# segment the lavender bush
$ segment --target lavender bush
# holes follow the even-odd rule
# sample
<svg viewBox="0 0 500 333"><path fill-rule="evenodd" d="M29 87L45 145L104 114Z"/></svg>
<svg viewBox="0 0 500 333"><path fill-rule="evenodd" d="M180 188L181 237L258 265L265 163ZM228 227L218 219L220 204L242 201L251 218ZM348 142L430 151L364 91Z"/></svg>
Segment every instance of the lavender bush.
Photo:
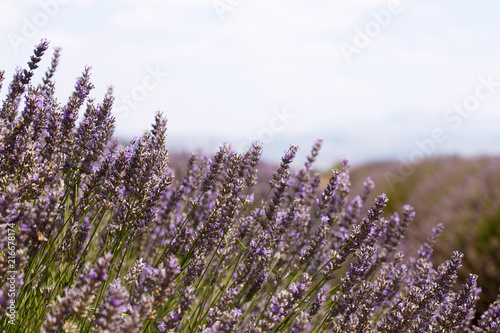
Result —
<svg viewBox="0 0 500 333"><path fill-rule="evenodd" d="M359 195L352 196L348 160L333 170L326 186L321 189L321 177L311 168L321 146L321 140L317 140L301 171L293 172L290 165L298 148L292 145L271 177L266 194L254 190L262 147L256 142L242 155L225 145L212 157L191 155L182 177L175 178L169 165L166 144L166 119L158 113L150 130L124 147L113 138L114 120L111 114L113 99L111 88L100 104L91 99L90 68L85 69L68 101L63 105L54 96L54 75L61 50L55 49L53 60L41 83L35 86L31 81L38 63L50 45L44 40L36 48L27 69L17 69L0 110L0 206L2 251L0 260L2 328L5 332L363 332L371 331L390 332L497 332L500 324L500 300L492 304L475 325L471 324L478 298L477 276L472 274L457 292L453 290L463 255L454 251L448 260L435 268L430 259L442 226L434 228L414 258L406 258L397 248L415 214L412 207L405 205L400 213L387 218L382 213L389 199L383 194L377 196L369 210L367 200L375 185L367 180ZM78 111L85 108L82 120L77 125Z"/></svg>

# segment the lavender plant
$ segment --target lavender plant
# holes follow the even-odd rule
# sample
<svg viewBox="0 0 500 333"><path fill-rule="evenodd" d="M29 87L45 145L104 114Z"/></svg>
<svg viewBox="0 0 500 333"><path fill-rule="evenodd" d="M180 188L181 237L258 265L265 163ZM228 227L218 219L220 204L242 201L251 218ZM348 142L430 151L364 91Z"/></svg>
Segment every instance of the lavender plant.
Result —
<svg viewBox="0 0 500 333"><path fill-rule="evenodd" d="M27 69L17 69L0 110L0 241L1 311L0 328L5 332L404 332L498 332L500 323L499 299L473 324L479 291L476 275L471 275L458 292L453 289L463 255L454 251L449 259L436 268L429 259L442 227L435 228L415 258L407 258L397 249L416 213L409 205L387 219L382 214L389 200L385 194L378 195L369 210L367 199L374 188L373 180L367 180L361 193L352 199L348 160L343 161L339 170L333 170L324 190L312 166L321 146L321 140L316 142L303 168L295 173L290 167L298 147L292 146L285 153L264 194L256 186L262 145L255 143L243 155L224 144L214 157L191 155L182 175L176 175L170 167L166 142L166 120L160 112L156 115L152 129L123 147L114 138L113 97L111 88L100 104L91 98L90 68L85 68L66 105L54 97L54 78L61 50L55 48L53 60L41 84L36 85L31 81L38 63L50 45L44 39L36 48ZM78 125L78 113L84 107L86 112ZM0 84L5 75L0 71Z"/></svg>

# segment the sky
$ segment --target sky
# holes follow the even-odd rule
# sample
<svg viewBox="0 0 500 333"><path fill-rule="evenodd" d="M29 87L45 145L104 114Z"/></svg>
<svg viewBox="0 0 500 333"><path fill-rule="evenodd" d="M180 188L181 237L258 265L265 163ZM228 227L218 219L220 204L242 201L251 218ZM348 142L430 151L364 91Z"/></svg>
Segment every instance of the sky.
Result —
<svg viewBox="0 0 500 333"><path fill-rule="evenodd" d="M60 63L55 76L57 97L62 102L67 101L77 78L86 66L92 66L93 97L101 101L109 86L114 86L115 99L116 135L127 140L149 129L156 111L162 111L168 119L168 144L171 150L199 150L213 152L226 141L241 152L255 139L264 143L264 159L278 162L284 150L292 143L301 146L298 158L301 162L317 138L324 138L323 149L318 158L318 167L326 169L344 157L349 157L353 165L392 158L407 164L416 163L419 159L440 154L480 155L500 153L500 45L498 36L500 3L494 0L479 1L345 0L111 0L107 1L87 0L0 0L0 69L6 71L5 87L18 66L25 66L36 43L46 37L53 47L62 47ZM48 52L36 74L35 82L42 77L52 57Z"/></svg>

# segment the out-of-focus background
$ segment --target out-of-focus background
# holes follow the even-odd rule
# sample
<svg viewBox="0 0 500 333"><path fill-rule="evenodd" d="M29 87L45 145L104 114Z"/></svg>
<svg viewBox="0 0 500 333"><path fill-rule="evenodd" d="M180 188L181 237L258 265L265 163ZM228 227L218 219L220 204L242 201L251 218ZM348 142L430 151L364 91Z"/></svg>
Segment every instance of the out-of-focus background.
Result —
<svg viewBox="0 0 500 333"><path fill-rule="evenodd" d="M0 68L6 71L7 82L17 65L25 65L35 44L42 38L50 39L52 46L62 47L62 56L56 77L57 91L62 102L66 101L77 77L86 65L92 65L93 98L101 99L109 85L114 85L116 98L117 135L127 140L149 128L156 110L162 110L169 118L169 145L171 150L216 150L224 141L243 151L255 138L265 143L264 159L275 161L291 143L300 145L302 158L317 137L326 139L317 166L326 169L346 155L354 165L376 160L394 159L410 165L425 157L454 153L466 156L498 153L500 137L500 45L498 41L500 2L489 0L473 3L469 1L364 0L360 1L194 0L106 0L0 0ZM51 60L47 54L40 70Z"/></svg>

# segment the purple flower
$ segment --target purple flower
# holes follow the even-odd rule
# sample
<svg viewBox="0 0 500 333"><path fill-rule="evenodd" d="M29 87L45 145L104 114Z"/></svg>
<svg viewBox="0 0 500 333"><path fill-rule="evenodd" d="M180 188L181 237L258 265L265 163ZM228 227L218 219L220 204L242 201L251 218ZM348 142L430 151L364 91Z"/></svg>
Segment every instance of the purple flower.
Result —
<svg viewBox="0 0 500 333"><path fill-rule="evenodd" d="M34 75L33 70L37 68L43 54L48 49L49 43L46 39L43 39L39 44L35 46L34 54L28 63L29 70L25 69L17 68L12 82L9 86L9 92L0 109L0 120L6 121L6 125L9 126L13 123L16 116L21 96L24 92L32 77Z"/></svg>
<svg viewBox="0 0 500 333"><path fill-rule="evenodd" d="M83 104L85 100L90 92L94 87L92 83L90 83L90 73L91 67L86 67L81 77L78 78L75 86L75 90L69 99L68 103L63 108L61 123L61 133L62 137L66 139L65 143L67 143L67 149L71 149L74 143L74 138L73 129L78 116L78 110Z"/></svg>
<svg viewBox="0 0 500 333"><path fill-rule="evenodd" d="M101 283L107 279L107 272L112 256L109 252L97 260L94 266L86 265L77 280L75 285L67 290L63 296L57 296L56 301L51 302L50 307L50 312L48 312L42 330L44 332L58 332L64 323L64 319L72 315L82 318L88 317L91 310L91 305L97 294Z"/></svg>
<svg viewBox="0 0 500 333"><path fill-rule="evenodd" d="M227 145L223 145L220 149L216 154L213 160L210 164L210 170L206 173L202 183L201 184L201 188L204 193L210 190L214 190L216 181L219 179L219 172L222 170L223 164L226 161L229 147Z"/></svg>
<svg viewBox="0 0 500 333"><path fill-rule="evenodd" d="M126 305L128 300L129 294L127 290L123 287L118 279L115 279L110 285L104 301L96 312L95 327L104 332L118 332L123 321L123 314L127 309Z"/></svg>
<svg viewBox="0 0 500 333"><path fill-rule="evenodd" d="M382 194L375 199L374 205L368 212L368 218L363 219L360 224L354 226L349 235L349 237L340 248L340 250L335 250L331 252L331 257L327 263L324 271L325 277L329 279L333 278L333 274L337 269L341 267L349 255L351 253L362 246L366 240L374 241L372 238L375 228L375 224L383 212L382 210L387 204L388 200L385 194Z"/></svg>
<svg viewBox="0 0 500 333"><path fill-rule="evenodd" d="M289 165L293 160L298 149L298 146L291 146L285 153L285 155L282 159L279 169L274 173L273 178L270 182L271 188L275 189L273 197L269 203L266 209L266 221L260 221L264 227L269 228L275 221L276 214L285 196L285 192L289 184L290 173L290 169Z"/></svg>
<svg viewBox="0 0 500 333"><path fill-rule="evenodd" d="M275 295L271 297L268 308L263 317L258 323L258 330L266 332L278 329L278 325L292 310L295 305L303 298L305 293L312 283L311 278L307 273L304 273L299 283L294 283L286 290L282 290Z"/></svg>

